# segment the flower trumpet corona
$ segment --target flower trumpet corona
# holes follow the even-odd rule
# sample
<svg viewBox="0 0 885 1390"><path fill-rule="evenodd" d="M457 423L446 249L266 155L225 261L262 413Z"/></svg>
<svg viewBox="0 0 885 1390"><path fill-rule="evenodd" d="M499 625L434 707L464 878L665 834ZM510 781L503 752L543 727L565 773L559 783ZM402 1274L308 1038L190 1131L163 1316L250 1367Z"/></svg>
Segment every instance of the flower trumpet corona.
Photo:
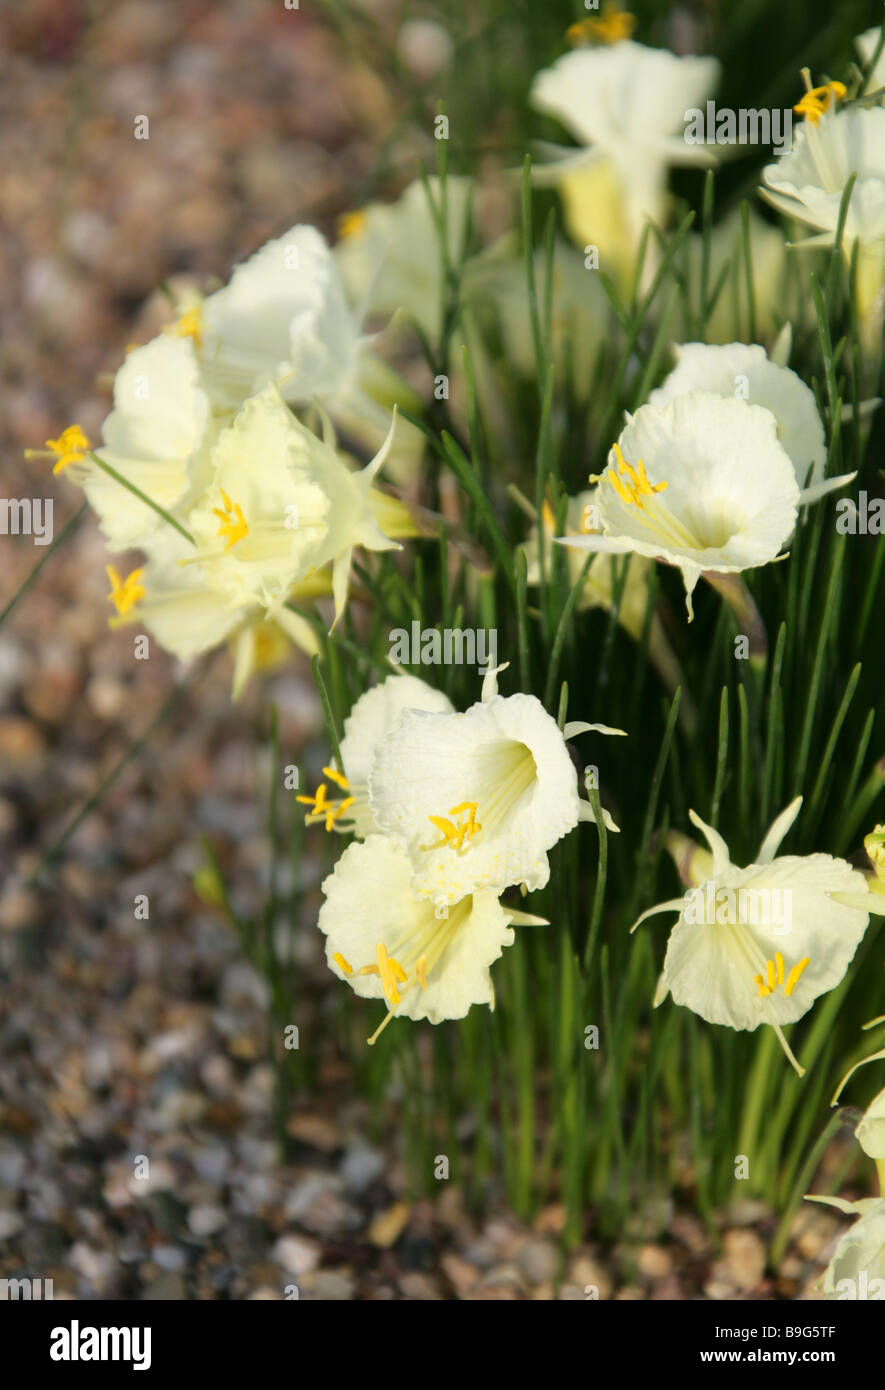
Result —
<svg viewBox="0 0 885 1390"><path fill-rule="evenodd" d="M824 1297L831 1300L885 1301L885 1198L867 1198L852 1202L840 1198L808 1195L805 1199L831 1206L857 1219L841 1238L819 1284Z"/></svg>
<svg viewBox="0 0 885 1390"><path fill-rule="evenodd" d="M840 893L854 894L864 887L864 876L843 860L824 854L776 857L778 848L797 817L803 799L797 798L772 824L753 863L743 868L732 864L724 839L692 811L690 820L703 832L712 853L712 871L706 882L690 888L682 898L669 900L643 913L632 930L649 917L663 911L679 913L671 932L655 1000L656 1007L671 993L675 1003L686 1006L709 1022L751 1032L763 1023L773 1027L790 1062L801 1075L803 1071L786 1042L781 1026L801 1019L817 997L839 984L869 923L869 911L879 911L872 894L851 907L833 899Z"/></svg>
<svg viewBox="0 0 885 1390"><path fill-rule="evenodd" d="M677 363L660 387L650 393L649 404L660 406L692 390L712 391L726 398L743 391L739 398L768 409L776 418L778 439L792 461L799 489L822 482L826 458L826 446L823 428L812 391L793 370L771 360L762 346L755 344L730 343L726 345L687 343L676 347Z"/></svg>
<svg viewBox="0 0 885 1390"><path fill-rule="evenodd" d="M569 547L615 554L633 552L674 565L682 571L689 621L693 616L692 593L702 574L722 577L777 560L794 529L798 507L849 481L854 474L828 480L800 492L791 459L778 439L776 417L765 408L705 391L690 391L663 405L645 405L631 418L609 454L609 466L600 481L597 506L603 534L557 538Z"/></svg>
<svg viewBox="0 0 885 1390"><path fill-rule="evenodd" d="M200 377L193 345L190 340L163 335L131 351L114 377L114 407L102 426L103 444L95 453L129 484L180 520L210 477L209 447L218 431ZM85 474L83 489L112 551L143 547L167 525L159 514L115 478L93 463Z"/></svg>
<svg viewBox="0 0 885 1390"><path fill-rule="evenodd" d="M833 108L812 112L795 133L792 150L764 169L761 196L783 213L817 229L817 234L797 244L798 248L832 246L838 229L841 205L849 179L854 176L843 229L842 248L849 263L855 242L858 246L857 287L858 309L867 334L881 324L883 280L885 276L885 108L852 105L838 111Z"/></svg>
<svg viewBox="0 0 885 1390"><path fill-rule="evenodd" d="M365 469L353 473L340 458L329 440L321 440L294 417L273 385L247 401L228 428L223 429L211 452L213 475L203 497L188 515L188 524L198 547L191 562L199 562L208 585L217 589L233 608L258 603L269 609L285 600L292 588L325 565L331 564L336 621L346 601L352 552L356 545L375 550L398 549L400 545L380 530L371 501L370 488L391 444L396 416L385 445Z"/></svg>
<svg viewBox="0 0 885 1390"><path fill-rule="evenodd" d="M433 1022L464 1017L473 1004L495 1005L489 967L514 940L513 924L542 924L542 920L501 905L495 892L482 889L463 897L442 920L426 900L417 897L411 885L412 867L406 851L393 839L375 834L348 847L323 885L325 898L317 923L327 939L326 952L329 967L362 997L384 999L389 1013L369 1040L371 1044L394 1015Z"/></svg>
<svg viewBox="0 0 885 1390"><path fill-rule="evenodd" d="M309 807L306 817L307 824L322 818L326 829L346 831L365 838L376 827L368 799L368 780L376 748L406 710L419 710L438 713L454 712L448 696L408 673L391 676L359 697L344 724L344 732L340 745L343 773L324 768L324 773L337 786L330 802L328 788L321 782L315 796L298 796L298 801Z"/></svg>
<svg viewBox="0 0 885 1390"><path fill-rule="evenodd" d="M568 724L562 732L535 696L520 694L504 697L497 694L496 671L485 675L482 700L462 714L407 710L377 747L368 782L369 801L378 829L400 841L412 864L413 888L419 899L429 898L441 915L465 896L485 888L500 892L509 885L522 884L529 890L545 886L550 875L547 851L582 820L593 820L592 806L578 796L577 776L565 739L588 730L621 734L602 725ZM617 829L606 812L607 828Z"/></svg>
<svg viewBox="0 0 885 1390"><path fill-rule="evenodd" d="M556 182L563 196L568 229L579 245L596 244L608 264L615 264L625 279L630 272L647 219L663 226L665 218L667 173L670 165L716 163L707 147L684 140L686 111L699 105L717 83L720 64L712 57L680 56L626 39L601 48L582 47L564 55L535 77L529 100L535 109L562 122L581 148L547 147L554 159L533 169L535 179Z"/></svg>

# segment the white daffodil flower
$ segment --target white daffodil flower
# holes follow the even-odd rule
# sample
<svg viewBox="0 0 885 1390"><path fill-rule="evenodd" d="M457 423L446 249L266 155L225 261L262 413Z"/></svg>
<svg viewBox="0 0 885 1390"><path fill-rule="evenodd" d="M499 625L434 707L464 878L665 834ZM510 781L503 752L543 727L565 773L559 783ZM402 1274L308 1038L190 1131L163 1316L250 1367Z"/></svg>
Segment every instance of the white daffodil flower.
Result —
<svg viewBox="0 0 885 1390"><path fill-rule="evenodd" d="M520 376L534 378L537 370L530 308L526 291L526 268L517 236L509 232L465 264L463 280L464 297L470 326L475 322L484 342L506 344L506 369L496 362L494 353L488 353L485 375L492 377L506 371L509 381L514 367ZM552 357L556 382L564 390L569 385L577 394L590 394L599 352L610 337L610 305L597 275L587 273L584 256L561 237L553 244L550 329ZM540 295L544 292L546 273L546 251L540 247L534 256L534 272ZM479 345L470 349L476 355Z"/></svg>
<svg viewBox="0 0 885 1390"><path fill-rule="evenodd" d="M715 163L709 148L684 140L686 111L699 106L716 85L720 64L712 57L679 56L627 40L608 47L575 49L535 76L529 100L536 109L559 120L584 148L577 150L552 147L556 162L535 168L536 177L555 180L562 188L570 228L582 243L592 243L622 259L625 246L634 254L646 220L664 222L667 174L670 165Z"/></svg>
<svg viewBox="0 0 885 1390"><path fill-rule="evenodd" d="M309 225L297 225L279 238L269 241L233 271L229 283L184 314L178 331L192 335L215 408L230 411L272 382L288 403L304 404L342 392L355 376L363 342L356 319L349 308L334 258L322 234Z"/></svg>
<svg viewBox="0 0 885 1390"><path fill-rule="evenodd" d="M742 868L731 863L728 848L721 836L691 811L691 821L704 833L713 855L712 873L705 883L690 888L682 898L670 900L644 912L632 929L654 914L673 911L679 914L669 938L664 965L655 998L656 1007L670 993L674 999L709 1022L751 1032L764 1023L773 1027L789 1060L801 1076L802 1072L783 1035L782 1026L801 1019L817 997L839 984L868 925L870 912L885 912L885 898L867 892L864 876L845 861L825 854L776 857L777 850L798 814L802 801L800 796L772 823L754 863ZM857 906L846 906L836 895L857 895Z"/></svg>
<svg viewBox="0 0 885 1390"><path fill-rule="evenodd" d="M378 745L369 778L369 801L378 829L402 843L413 865L413 888L419 898L431 900L440 915L477 889L490 889L498 893L511 884L524 884L528 890L544 887L549 878L548 850L583 819L594 819L591 805L579 798L576 773L565 740L584 730L621 733L601 725L568 724L562 732L535 696L520 694L504 697L497 694L496 671L485 676L482 700L462 714L407 710ZM606 812L606 826L617 829Z"/></svg>
<svg viewBox="0 0 885 1390"><path fill-rule="evenodd" d="M831 1206L844 1213L858 1218L839 1240L831 1260L818 1285L827 1299L846 1301L885 1301L885 1198L867 1198L852 1202L840 1198L808 1195L805 1199Z"/></svg>
<svg viewBox="0 0 885 1390"><path fill-rule="evenodd" d="M820 230L799 246L830 246L837 230L841 201L850 175L857 175L849 200L843 236L845 255L850 260L854 243L858 241L858 306L862 317L870 313L880 295L885 274L885 108L852 106L837 111L833 105L815 117L814 112L795 132L792 151L764 168L761 196L785 214Z"/></svg>
<svg viewBox="0 0 885 1390"><path fill-rule="evenodd" d="M714 225L707 241L707 293L712 295L724 273L722 287L704 326L704 337L708 343L725 344L750 336L750 318L745 279L745 236L741 211L734 210ZM748 221L750 254L753 271L753 316L758 337L762 340L773 338L783 319L785 286L789 272L787 240L781 226L769 223L751 209ZM690 232L685 239L685 274L691 293L691 302L700 306L701 300L705 238L700 232ZM798 304L791 304L791 311L797 321L801 311L811 327L814 322L813 306L806 295ZM682 335L694 332L688 306L681 304L676 307L674 323L682 320Z"/></svg>
<svg viewBox="0 0 885 1390"><path fill-rule="evenodd" d="M339 223L339 239L333 253L351 304L360 306L361 313L391 315L402 309L434 342L439 333L442 308L442 269L440 253L427 250L439 245L439 232L423 181L415 180L393 204L373 203L344 216ZM451 264L457 265L463 253L469 208L474 185L470 178L451 176L446 179L448 256ZM439 206L441 194L438 178L428 180L431 195Z"/></svg>
<svg viewBox="0 0 885 1390"><path fill-rule="evenodd" d="M717 347L695 342L675 346L677 364L659 387L649 394L649 404L660 406L692 390L710 391L727 398L734 397L768 409L777 420L777 438L792 460L799 488L819 483L823 479L827 453L823 427L812 391L793 370L770 360L764 348L757 344L732 343Z"/></svg>
<svg viewBox="0 0 885 1390"><path fill-rule="evenodd" d="M311 657L320 649L315 633L303 615L279 603L270 615L259 603L234 607L223 593L209 584L201 566L191 563L193 548L169 526L158 531L145 546L148 561L123 581L110 566L111 592L108 596L116 611L110 620L112 627L136 624L179 660L187 661L229 640L234 654L233 699L238 699L256 670L268 670L280 665L292 642ZM331 578L327 571L291 589L287 597L293 602L331 592Z"/></svg>
<svg viewBox="0 0 885 1390"><path fill-rule="evenodd" d="M222 593L233 607L259 603L268 610L286 600L293 586L331 562L336 621L345 604L353 548L358 545L377 551L400 547L378 527L369 492L392 439L394 424L385 445L365 469L351 473L330 443L319 439L293 416L273 385L247 401L228 428L222 430L210 454L214 473L206 492L188 516L188 526L198 547L190 562L199 562L208 585Z"/></svg>
<svg viewBox="0 0 885 1390"><path fill-rule="evenodd" d="M114 378L114 407L102 426L104 444L95 453L130 483L170 513L181 515L210 476L209 448L217 432L211 414L209 398L202 384L192 341L165 335L131 351ZM86 467L82 485L112 551L142 547L159 530L169 526L159 514L98 466Z"/></svg>
<svg viewBox="0 0 885 1390"><path fill-rule="evenodd" d="M515 939L512 924L543 924L543 920L501 905L495 892L483 889L464 896L442 920L424 898L417 897L411 885L412 865L403 848L393 839L375 834L347 848L322 886L325 898L317 924L327 938L326 954L329 967L360 996L386 1000L389 1012L370 1040L371 1044L394 1015L433 1023L464 1017L473 1004L495 1005L489 967Z"/></svg>
<svg viewBox="0 0 885 1390"><path fill-rule="evenodd" d="M404 710L413 709L435 712L453 712L453 706L447 696L416 677L406 673L393 675L360 696L345 721L340 750L343 772L327 767L323 774L338 790L330 796L326 782L320 783L314 796L302 795L296 799L310 808L305 818L307 824L323 821L327 831L343 831L364 838L377 828L368 800L368 780L376 749L382 739L397 723Z"/></svg>
<svg viewBox="0 0 885 1390"><path fill-rule="evenodd" d="M611 554L636 553L679 567L683 576L689 620L693 617L692 593L702 573L729 574L775 561L794 530L798 507L851 480L853 474L825 481L800 491L789 455L777 438L777 420L769 410L736 398L725 398L708 391L691 391L662 406L644 405L629 421L612 451L598 490L598 508L603 534L558 538L562 545Z"/></svg>

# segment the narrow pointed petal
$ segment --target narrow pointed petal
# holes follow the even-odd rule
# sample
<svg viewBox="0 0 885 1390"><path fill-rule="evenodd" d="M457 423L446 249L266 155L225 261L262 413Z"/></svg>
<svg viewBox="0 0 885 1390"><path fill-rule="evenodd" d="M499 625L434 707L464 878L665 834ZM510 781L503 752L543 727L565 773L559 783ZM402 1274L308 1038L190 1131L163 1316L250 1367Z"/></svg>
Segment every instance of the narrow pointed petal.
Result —
<svg viewBox="0 0 885 1390"><path fill-rule="evenodd" d="M624 730L601 724L594 724L581 721L574 721L565 723L563 730L563 736L568 740L577 736L582 733L592 731L610 735L628 736Z"/></svg>
<svg viewBox="0 0 885 1390"><path fill-rule="evenodd" d="M630 934L633 934L642 923L649 918L655 915L670 911L681 912L685 903L685 899L682 897L665 901L643 912L630 929Z"/></svg>
<svg viewBox="0 0 885 1390"><path fill-rule="evenodd" d="M766 834L755 860L756 864L769 864L775 857L778 849L794 823L803 804L803 797L799 796L776 818Z"/></svg>
<svg viewBox="0 0 885 1390"><path fill-rule="evenodd" d="M693 825L703 833L713 854L713 874L717 877L730 863L730 856L727 844L719 833L701 819L694 810L689 810L689 817Z"/></svg>
<svg viewBox="0 0 885 1390"><path fill-rule="evenodd" d="M812 504L827 494L848 484L857 476L857 472L823 480L799 492L799 503L804 506Z"/></svg>

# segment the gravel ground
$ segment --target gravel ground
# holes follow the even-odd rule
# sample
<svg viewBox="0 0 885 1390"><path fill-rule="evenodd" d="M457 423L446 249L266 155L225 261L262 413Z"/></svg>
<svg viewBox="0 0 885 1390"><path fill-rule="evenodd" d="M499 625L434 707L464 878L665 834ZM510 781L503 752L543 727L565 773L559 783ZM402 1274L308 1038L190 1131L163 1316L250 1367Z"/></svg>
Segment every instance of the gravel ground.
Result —
<svg viewBox="0 0 885 1390"><path fill-rule="evenodd" d="M751 1202L721 1215L718 1243L694 1216L672 1211L665 1242L647 1243L637 1228L604 1254L591 1243L561 1263L556 1238L563 1212L553 1204L528 1228L506 1212L493 1189L480 1221L448 1183L435 1201L406 1202L399 1148L370 1145L365 1111L333 1053L320 1066L322 1103L297 1104L288 1119L293 1158L281 1167L272 1133L265 990L224 923L195 896L190 880L201 861L198 834L210 836L243 910L261 901L267 857L252 728L268 695L280 708L282 750L296 763L318 730L318 711L301 658L233 710L226 655L210 663L34 889L27 884L42 855L161 707L178 673L162 652L136 663L126 636L106 629L105 548L90 517L46 568L0 634L0 1276L53 1278L55 1298L196 1298L441 1299L659 1298L804 1297L845 1223L822 1209L801 1211L778 1285L765 1277L765 1238L774 1227L770 1212ZM88 6L39 0L0 17L6 79L0 87L0 290L3 454L8 496L54 496L56 535L80 502L74 489L22 460L22 450L76 420L93 435L107 408L108 379L129 341L144 341L160 320L159 280L184 272L223 275L235 260L303 215L329 230L371 165L396 112L379 81L346 65L336 42L311 16L248 0L183 5L144 0ZM12 595L40 554L26 537L2 537L3 593ZM315 932L298 943L298 965L320 1007L330 985ZM150 140L133 140L133 117L149 114ZM420 141L406 126L398 140L404 158ZM149 919L135 917L137 896L149 897Z"/></svg>

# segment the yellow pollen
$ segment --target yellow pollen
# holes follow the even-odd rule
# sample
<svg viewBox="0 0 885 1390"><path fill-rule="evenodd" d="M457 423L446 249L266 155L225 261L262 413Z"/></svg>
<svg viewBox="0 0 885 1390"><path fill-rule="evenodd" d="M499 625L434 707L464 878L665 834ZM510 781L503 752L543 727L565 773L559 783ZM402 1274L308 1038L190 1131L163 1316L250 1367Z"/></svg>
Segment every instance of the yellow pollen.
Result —
<svg viewBox="0 0 885 1390"><path fill-rule="evenodd" d="M115 605L118 615L124 616L146 592L140 582L143 572L141 568L133 570L123 582L115 566L106 566L106 572L111 585L111 591L107 598Z"/></svg>
<svg viewBox="0 0 885 1390"><path fill-rule="evenodd" d="M349 962L345 959L341 953L334 953L333 958L334 961L345 974L349 976L353 973L353 969Z"/></svg>
<svg viewBox="0 0 885 1390"><path fill-rule="evenodd" d="M465 835L471 839L483 828L475 819L478 804L474 802L464 802L449 810L448 816L456 816L466 813L467 819L459 825L444 817L432 815L428 817L431 823L442 834L443 839L431 845L420 846L424 850L440 848L447 844L458 850L462 848Z"/></svg>
<svg viewBox="0 0 885 1390"><path fill-rule="evenodd" d="M69 425L58 438L45 440L45 449L49 451L48 455L44 450L28 449L24 450L26 458L46 457L57 456L53 468L53 473L58 474L70 465L82 461L85 452L90 446L90 442L79 425Z"/></svg>
<svg viewBox="0 0 885 1390"><path fill-rule="evenodd" d="M202 346L202 305L196 305L180 316L171 330L174 336L192 338L197 349Z"/></svg>
<svg viewBox="0 0 885 1390"><path fill-rule="evenodd" d="M768 997L779 987L783 984L785 996L789 997L792 993L806 967L810 962L810 957L804 957L793 966L784 985L784 960L781 952L776 952L774 963L769 959L766 963L766 979L760 974L754 975L754 983L758 985L760 997Z"/></svg>
<svg viewBox="0 0 885 1390"><path fill-rule="evenodd" d="M843 83L834 81L822 86L808 90L802 98L793 108L796 113L804 116L812 125L817 126L821 117L829 108L832 103L844 98L847 89Z"/></svg>
<svg viewBox="0 0 885 1390"><path fill-rule="evenodd" d="M566 32L566 40L573 45L581 44L590 39L607 44L629 38L635 30L637 19L632 13L622 11L614 4L607 0L599 16L582 19L569 27Z"/></svg>
<svg viewBox="0 0 885 1390"><path fill-rule="evenodd" d="M347 239L359 234L365 227L367 220L367 215L364 209L359 209L341 215L338 220L337 229L339 239Z"/></svg>
<svg viewBox="0 0 885 1390"><path fill-rule="evenodd" d="M224 506L224 510L213 508L213 514L220 519L221 523L217 534L227 539L225 549L229 550L248 533L249 529L239 504L230 500L224 491L220 490Z"/></svg>
<svg viewBox="0 0 885 1390"><path fill-rule="evenodd" d="M622 500L628 505L636 505L639 509L644 510L642 498L667 490L667 482L651 484L648 478L643 460L638 459L635 467L625 460L617 441L612 447L617 464L617 473L613 466L609 467L603 476L608 480Z"/></svg>

